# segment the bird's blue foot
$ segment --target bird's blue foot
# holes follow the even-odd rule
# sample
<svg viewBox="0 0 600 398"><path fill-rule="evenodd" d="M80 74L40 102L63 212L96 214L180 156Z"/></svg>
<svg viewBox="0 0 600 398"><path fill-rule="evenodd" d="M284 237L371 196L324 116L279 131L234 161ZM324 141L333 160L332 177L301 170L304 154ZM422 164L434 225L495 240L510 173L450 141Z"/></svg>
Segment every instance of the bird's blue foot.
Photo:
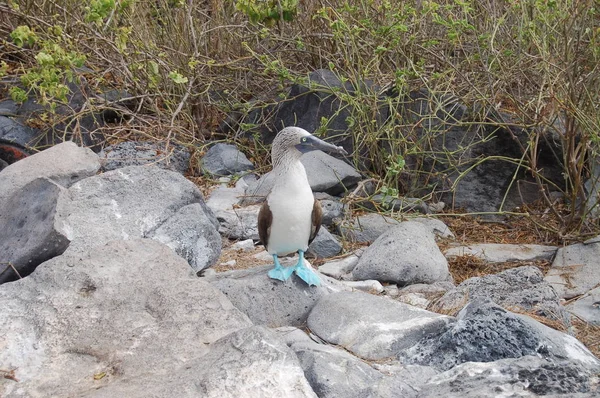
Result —
<svg viewBox="0 0 600 398"><path fill-rule="evenodd" d="M320 286L321 281L318 275L313 271L306 266L304 262L304 253L301 249L299 252L299 259L297 264L293 268L297 276L301 278L304 281L310 286Z"/></svg>
<svg viewBox="0 0 600 398"><path fill-rule="evenodd" d="M273 279L281 280L282 281L286 281L290 277L294 270L294 267L283 267L279 262L277 255L273 255L275 267L268 272L268 276Z"/></svg>

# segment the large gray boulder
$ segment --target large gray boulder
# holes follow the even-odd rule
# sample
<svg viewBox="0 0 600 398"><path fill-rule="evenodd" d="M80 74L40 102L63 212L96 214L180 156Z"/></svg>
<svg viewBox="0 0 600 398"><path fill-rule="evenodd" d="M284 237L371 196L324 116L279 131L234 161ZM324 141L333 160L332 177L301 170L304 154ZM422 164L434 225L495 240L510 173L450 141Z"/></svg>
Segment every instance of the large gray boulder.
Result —
<svg viewBox="0 0 600 398"><path fill-rule="evenodd" d="M450 290L437 300L432 310L444 313L452 313L462 309L468 301L488 298L504 308L510 310L519 310L568 324L568 316L565 312L555 291L544 279L543 273L535 266L524 266L507 270L494 275L489 275L467 279L455 288Z"/></svg>
<svg viewBox="0 0 600 398"><path fill-rule="evenodd" d="M447 261L437 246L434 236L427 227L420 223L407 221L400 224L390 229L378 238L366 249L352 273L354 279L361 280L375 279L384 282L393 282L402 286L417 283L430 283L451 279Z"/></svg>
<svg viewBox="0 0 600 398"><path fill-rule="evenodd" d="M57 206L57 223L59 229L71 242L67 252L83 251L116 239L134 239L144 237L152 237L168 244L190 261L190 265L198 272L215 262L219 255L221 249L217 232L218 223L204 202L202 195L196 186L180 174L152 166L130 166L85 179L75 184L64 194L60 195ZM188 216L193 218L183 221Z"/></svg>
<svg viewBox="0 0 600 398"><path fill-rule="evenodd" d="M553 264L546 274L545 280L552 285L560 297L567 299L583 294L596 287L600 284L600 272L598 272L598 266L600 255L600 235L585 242L571 245L558 249Z"/></svg>
<svg viewBox="0 0 600 398"><path fill-rule="evenodd" d="M253 164L249 161L245 155L234 145L222 143L217 143L209 149L202 159L201 166L204 171L213 177L226 176L254 169Z"/></svg>
<svg viewBox="0 0 600 398"><path fill-rule="evenodd" d="M56 205L60 192L66 189L46 178L39 178L34 180L15 192L13 196L4 201L4 207L0 215L0 284L27 276L41 263L63 253L69 245L69 241L65 235L58 231L55 223Z"/></svg>
<svg viewBox="0 0 600 398"><path fill-rule="evenodd" d="M471 301L458 315L457 322L451 325L440 334L426 338L408 348L398 356L405 361L435 367L442 370L447 370L464 362L491 362L508 358L518 358L529 355L539 356L552 361L567 360L592 372L600 370L600 361L581 343L573 337L548 327L525 315L511 313L488 300Z"/></svg>
<svg viewBox="0 0 600 398"><path fill-rule="evenodd" d="M567 361L551 361L535 356L526 356L516 359L504 359L493 362L467 362L430 378L426 384L420 388L419 398L439 397L456 398L506 397L535 397L544 396L578 398L596 397L599 392L593 381L593 373L582 367Z"/></svg>
<svg viewBox="0 0 600 398"><path fill-rule="evenodd" d="M0 286L0 299L4 306L0 314L0 362L6 369L14 369L18 382L6 379L0 380L0 396L7 397L89 396L166 396L148 389L153 380L164 382L192 365L193 370L179 380L183 386L193 386L199 372L205 371L206 364L193 361L209 353L211 344L232 332L252 326L250 320L232 305L227 298L205 281L193 277L187 263L158 241L144 240L112 241L84 252L65 254L43 263L28 278ZM127 384L131 382L137 386L132 393L108 394L114 384ZM189 392L178 396L193 396Z"/></svg>
<svg viewBox="0 0 600 398"><path fill-rule="evenodd" d="M190 162L190 153L186 148L172 143L168 149L164 142L148 141L128 141L105 147L99 154L101 161L103 171L109 171L129 166L144 165L155 165L162 168L183 174L188 170Z"/></svg>
<svg viewBox="0 0 600 398"><path fill-rule="evenodd" d="M320 298L338 289L332 286L321 278L323 283L320 287L308 286L294 274L285 282L268 278L267 273L274 265L267 265L244 270L230 271L208 276L207 280L226 295L234 305L247 315L256 324L265 325L269 327L294 326L300 326L305 323L310 311ZM282 261L283 266L287 266L286 262Z"/></svg>
<svg viewBox="0 0 600 398"><path fill-rule="evenodd" d="M388 298L360 292L342 292L334 294L326 295L318 301L310 313L307 324L311 331L329 343L341 346L356 355L367 360L377 360L393 357L401 351L414 345L423 338L432 335L436 335L445 329L447 325L453 323L453 318L437 314L404 304L396 302Z"/></svg>
<svg viewBox="0 0 600 398"><path fill-rule="evenodd" d="M65 142L14 163L2 170L0 174L0 208L5 208L4 202L16 192L32 181L39 178L47 177L63 187L69 187L74 183L84 178L95 175L100 167L99 157L88 148L82 148L71 142Z"/></svg>

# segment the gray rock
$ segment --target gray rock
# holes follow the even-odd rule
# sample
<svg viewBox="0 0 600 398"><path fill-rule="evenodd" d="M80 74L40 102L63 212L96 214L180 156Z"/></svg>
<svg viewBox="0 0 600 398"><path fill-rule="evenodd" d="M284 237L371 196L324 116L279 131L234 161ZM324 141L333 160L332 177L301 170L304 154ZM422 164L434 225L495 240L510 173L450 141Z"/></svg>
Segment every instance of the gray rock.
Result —
<svg viewBox="0 0 600 398"><path fill-rule="evenodd" d="M518 358L529 355L539 356L551 360L567 360L591 371L600 370L600 361L591 354L587 348L573 337L550 328L527 316L511 313L488 300L471 301L458 315L458 321L440 334L421 341L401 353L400 357L409 362L436 367L444 371L465 362L491 362L508 358Z"/></svg>
<svg viewBox="0 0 600 398"><path fill-rule="evenodd" d="M221 251L221 238L211 219L205 212L200 203L194 203L181 208L163 224L155 230L148 234L148 237L159 241L167 245L182 257L188 261L194 271L199 272L215 264L219 258Z"/></svg>
<svg viewBox="0 0 600 398"><path fill-rule="evenodd" d="M495 263L519 261L551 260L554 256L558 248L554 246L527 244L472 244L474 245L451 247L445 252L445 256L449 258L470 255L485 260L486 262Z"/></svg>
<svg viewBox="0 0 600 398"><path fill-rule="evenodd" d="M353 167L321 151L311 151L301 157L301 161L305 168L311 188L314 192L324 192L333 195L337 195L354 186L360 180L360 176ZM246 190L246 196L240 203L243 205L247 205L259 203L263 201L271 190L274 182L271 172L265 174L255 181L250 181Z"/></svg>
<svg viewBox="0 0 600 398"><path fill-rule="evenodd" d="M444 239L454 239L455 237L453 233L445 223L438 219L434 218L417 217L415 218L411 218L410 221L418 222L429 228L436 237Z"/></svg>
<svg viewBox="0 0 600 398"><path fill-rule="evenodd" d="M193 362L208 354L212 343L234 331L252 326L250 320L235 308L227 298L209 284L192 276L188 264L160 242L145 239L109 242L88 252L65 254L43 263L27 278L0 286L0 299L4 306L0 314L0 364L14 370L18 383L6 379L0 382L0 394L4 397L79 396L126 396L130 397L169 396L158 391L158 385L173 380L182 385L179 391L194 385L198 373L207 369L207 362ZM190 374L182 379L163 376L180 374L185 367L191 367ZM125 392L119 389L112 390L119 384ZM195 396L188 391L184 396Z"/></svg>
<svg viewBox="0 0 600 398"><path fill-rule="evenodd" d="M345 279L352 271L358 262L359 258L358 254L352 254L348 256L340 259L327 262L319 267L319 271L324 274L331 277L338 279ZM362 255L362 250L360 252Z"/></svg>
<svg viewBox="0 0 600 398"><path fill-rule="evenodd" d="M357 217L350 221L346 221L337 226L339 234L349 241L363 243L370 243L374 241L385 232L393 226L400 224L400 222L392 218L373 213L371 213Z"/></svg>
<svg viewBox="0 0 600 398"><path fill-rule="evenodd" d="M434 236L428 228L419 223L406 221L390 229L382 235L366 249L352 273L354 279L361 280L374 279L379 281L396 283L401 286L418 283L430 283L451 279L448 268L448 264L435 242Z"/></svg>
<svg viewBox="0 0 600 398"><path fill-rule="evenodd" d="M203 157L201 166L204 171L213 177L230 175L254 169L253 165L242 152L239 151L235 145L221 143L217 143L210 148Z"/></svg>
<svg viewBox="0 0 600 398"><path fill-rule="evenodd" d="M292 275L288 281L284 282L277 280L270 279L266 273L274 266L268 265L244 270L230 271L207 277L210 283L224 293L232 302L238 308L243 312L256 324L265 325L269 327L294 326L300 326L304 324L311 309L320 298L330 293L332 289L325 283L318 287L310 287L296 276Z"/></svg>
<svg viewBox="0 0 600 398"><path fill-rule="evenodd" d="M221 235L232 240L239 240L252 239L255 241L259 241L258 226L258 214L260 209L260 205L252 205L250 206L242 207L226 210L219 210L215 213L219 226L219 231Z"/></svg>
<svg viewBox="0 0 600 398"><path fill-rule="evenodd" d="M414 397L420 386L430 377L437 373L431 368L413 365L404 366L397 363L391 366L374 363L369 364L357 358L345 351L332 346L317 343L299 329L293 328L278 328L277 333L297 355L307 378L313 389L319 397L368 397L375 398Z"/></svg>
<svg viewBox="0 0 600 398"><path fill-rule="evenodd" d="M4 201L13 194L35 179L45 177L50 179L62 186L67 187L84 178L95 175L100 167L99 158L90 149L78 147L74 142L65 142L14 163L4 169L0 174L0 208L4 208Z"/></svg>
<svg viewBox="0 0 600 398"><path fill-rule="evenodd" d="M365 281L343 281L342 283L347 286L353 290L358 290L369 293L374 294L378 294L383 293L385 289L379 281L373 280L367 280Z"/></svg>
<svg viewBox="0 0 600 398"><path fill-rule="evenodd" d="M127 141L104 148L99 154L101 161L103 171L109 171L129 166L154 165L164 169L178 172L182 174L188 170L190 161L190 154L187 149L179 145L171 144L168 151L164 142L146 141Z"/></svg>
<svg viewBox="0 0 600 398"><path fill-rule="evenodd" d="M5 201L4 208L0 215L0 284L27 276L41 263L63 253L69 245L69 240L62 234L56 230L55 223L56 203L60 193L63 188L47 178L39 178L29 183L14 193L12 197ZM17 270L18 274L14 272L13 267Z"/></svg>
<svg viewBox="0 0 600 398"><path fill-rule="evenodd" d="M436 301L448 291L454 289L454 285L450 282L441 281L443 282L435 282L431 284L415 284L407 286L401 289L393 295L395 299L403 303L430 310L434 309L437 310L438 307L430 308L431 303ZM436 312L448 314L453 313L453 311L440 311L442 310ZM458 309L462 309L462 308L466 302Z"/></svg>
<svg viewBox="0 0 600 398"><path fill-rule="evenodd" d="M10 164L15 162L28 153L42 134L39 130L27 126L9 117L2 116L3 110L0 104L0 144L10 144L17 150L18 154L1 151L0 156ZM11 108L4 111L10 112Z"/></svg>
<svg viewBox="0 0 600 398"><path fill-rule="evenodd" d="M583 243L571 245L558 249L555 258L551 267L546 274L545 280L552 285L560 297L568 299L583 294L599 285L600 283L600 274L597 269L600 256L600 235Z"/></svg>
<svg viewBox="0 0 600 398"><path fill-rule="evenodd" d="M322 151L311 151L301 157L301 161L305 168L311 188L316 192L324 192L333 195L338 195L354 187L361 179L360 174L351 166L345 162L331 156Z"/></svg>
<svg viewBox="0 0 600 398"><path fill-rule="evenodd" d="M586 322L596 326L600 326L600 287L598 287L589 291L582 297L566 306L566 309L570 312Z"/></svg>
<svg viewBox="0 0 600 398"><path fill-rule="evenodd" d="M362 361L346 352L337 348L312 342L298 342L290 346L297 355L308 381L318 397L323 398L353 397L360 398L366 397L372 389L384 375Z"/></svg>
<svg viewBox="0 0 600 398"><path fill-rule="evenodd" d="M360 292L342 292L323 296L317 303L310 313L307 324L311 331L329 343L339 345L365 360L377 360L392 357L404 349L411 347L426 336L437 334L449 324L453 322L452 318L433 313L394 301L388 298Z"/></svg>
<svg viewBox="0 0 600 398"><path fill-rule="evenodd" d="M470 300L489 299L506 309L533 313L537 315L562 322L567 325L569 324L568 317L560 303L559 298L554 289L545 281L542 272L535 266L524 266L507 270L494 275L489 275L467 279L455 288L449 291L436 301L433 310L445 313L451 313L461 309Z"/></svg>
<svg viewBox="0 0 600 398"><path fill-rule="evenodd" d="M345 212L343 204L337 200L331 199L320 199L320 202L323 214L322 217L322 225L329 226L334 224L334 220L342 218Z"/></svg>
<svg viewBox="0 0 600 398"><path fill-rule="evenodd" d="M209 353L201 361L202 368L198 375L197 385L199 396L216 398L225 397L287 397L294 398L317 397L306 379L301 366L293 351L284 344L274 332L260 326L255 326L232 333L211 345Z"/></svg>
<svg viewBox="0 0 600 398"><path fill-rule="evenodd" d="M216 214L220 210L228 210L233 209L234 205L237 204L240 199L244 194L244 189L236 187L229 187L221 185L217 187L211 191L206 203L209 208Z"/></svg>
<svg viewBox="0 0 600 398"><path fill-rule="evenodd" d="M467 362L430 378L426 384L422 386L418 397L424 398L435 397L462 398L498 397L537 397L541 396L566 397L588 397L597 396L598 390L593 384L593 378L591 372L575 364L564 361L550 361L534 356L525 356L517 359L504 359L493 362L484 363L480 362Z"/></svg>
<svg viewBox="0 0 600 398"><path fill-rule="evenodd" d="M342 246L338 239L333 235L325 227L321 227L315 239L311 243L309 247L307 252L314 256L318 258L326 258L333 257L339 254L342 250Z"/></svg>
<svg viewBox="0 0 600 398"><path fill-rule="evenodd" d="M16 114L18 107L18 106L15 101L11 100L2 100L4 101L0 101L0 115L5 116L11 116Z"/></svg>
<svg viewBox="0 0 600 398"><path fill-rule="evenodd" d="M212 213L205 204L202 195L196 186L179 174L152 166L131 166L112 171L80 181L59 197L57 208L57 225L60 231L72 241L67 251L79 251L103 244L113 239L132 239L157 235L157 239L168 242L187 257L193 252L200 256L208 252L215 253L214 245L215 233L210 227L211 222L215 231L218 225ZM189 220L184 224L177 224L188 211L197 215L198 208L181 209L192 204L198 204L210 222L206 223L205 219ZM202 230L188 231L191 226L203 229L204 238L194 236ZM193 261L198 267L207 261L197 258ZM206 249L198 246L202 244L207 244Z"/></svg>

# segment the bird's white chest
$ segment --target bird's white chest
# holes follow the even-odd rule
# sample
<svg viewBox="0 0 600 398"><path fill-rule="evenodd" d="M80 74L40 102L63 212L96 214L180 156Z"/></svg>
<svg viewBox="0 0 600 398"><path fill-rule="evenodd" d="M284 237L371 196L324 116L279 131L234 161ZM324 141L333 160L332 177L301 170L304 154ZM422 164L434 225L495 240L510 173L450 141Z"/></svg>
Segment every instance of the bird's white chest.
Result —
<svg viewBox="0 0 600 398"><path fill-rule="evenodd" d="M308 241L311 233L312 215L314 203L314 197L303 166L298 162L297 166L291 168L277 178L276 182L267 200L272 216L272 221L267 249L270 254L284 255L301 250L306 251L308 247Z"/></svg>

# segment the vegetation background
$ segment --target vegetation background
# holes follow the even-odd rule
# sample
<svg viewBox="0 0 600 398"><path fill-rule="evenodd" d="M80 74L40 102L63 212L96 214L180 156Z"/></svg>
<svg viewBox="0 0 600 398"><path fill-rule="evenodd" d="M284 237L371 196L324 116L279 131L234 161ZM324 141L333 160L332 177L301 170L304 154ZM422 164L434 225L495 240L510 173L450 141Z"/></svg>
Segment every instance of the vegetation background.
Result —
<svg viewBox="0 0 600 398"><path fill-rule="evenodd" d="M375 112L385 90L393 90L398 95L386 98L392 108L406 94L422 88L437 94L439 110L450 97L475 110L500 110L511 115L510 123L526 132L525 139L514 139L523 156L500 159L515 164L535 179L544 198L543 206L554 216L550 223L525 212L539 227L566 241L598 232L595 189L584 185L594 174L599 142L600 48L600 2L591 0L440 0L436 1L334 0L151 0L13 0L0 2L0 77L5 96L21 102L34 95L49 111L33 124L53 124L58 116L52 111L68 97L69 83L84 79L95 93L117 88L126 90L136 107L118 109L127 114L126 122L103 128L109 142L135 138L155 139L201 149L210 140L233 140L242 143L255 163L266 158L262 143L245 133L255 127L244 123L231 126L227 135L215 134L233 111L245 113L283 95L292 83L306 83L309 72L322 68L331 70L343 81L358 85L369 80L373 88L351 96L342 90L331 92L353 106L348 122L357 146L353 155L356 163L368 157L380 191L388 195L409 194L414 187L402 186L401 177L408 160L414 174L431 172L422 166L432 159L452 171L462 166L461 150L432 153L430 144L436 133L421 138L412 134L412 123L393 113L384 123L377 123ZM550 137L562 148L555 158L563 167L564 185L546 180L537 162L539 142ZM113 105L92 97L80 114ZM562 191L565 199L557 202L550 197L549 191ZM476 112L465 123L482 123ZM329 120L322 120L323 131Z"/></svg>

